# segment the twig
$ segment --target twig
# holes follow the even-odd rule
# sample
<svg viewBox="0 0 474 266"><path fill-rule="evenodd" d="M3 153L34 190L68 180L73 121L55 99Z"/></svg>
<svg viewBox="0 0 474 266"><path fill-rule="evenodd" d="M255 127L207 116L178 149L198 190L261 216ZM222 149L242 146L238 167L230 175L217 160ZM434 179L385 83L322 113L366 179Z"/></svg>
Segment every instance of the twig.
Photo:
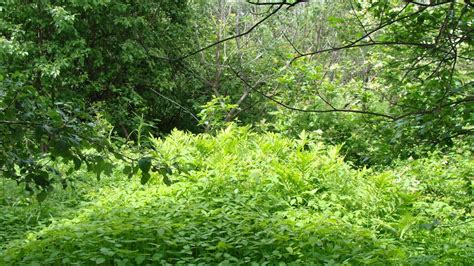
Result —
<svg viewBox="0 0 474 266"><path fill-rule="evenodd" d="M363 44L357 44L374 33L378 31L395 23L411 17L420 13L427 9L424 7L419 10L415 12L384 23L381 25L367 32L361 37L353 41L348 44L337 47L323 49L298 55L291 60L290 64L296 60L302 57L314 55L326 52L334 51L356 47L376 45L409 45L426 46L426 44L415 43L407 42L374 42Z"/></svg>
<svg viewBox="0 0 474 266"><path fill-rule="evenodd" d="M155 58L164 60L173 61L177 61L185 59L201 52L208 49L213 47L230 40L244 36L250 33L257 28L257 27L268 19L279 11L285 4L279 4L276 8L259 21L246 31L242 33L230 36L230 37L225 38L206 46L192 52L180 57L176 58L166 58L160 57L153 55Z"/></svg>
<svg viewBox="0 0 474 266"><path fill-rule="evenodd" d="M170 98L162 94L153 88L149 86L147 86L150 90L159 96L173 103L183 110L189 114L199 123L200 121L200 119L194 114L189 110L177 102Z"/></svg>

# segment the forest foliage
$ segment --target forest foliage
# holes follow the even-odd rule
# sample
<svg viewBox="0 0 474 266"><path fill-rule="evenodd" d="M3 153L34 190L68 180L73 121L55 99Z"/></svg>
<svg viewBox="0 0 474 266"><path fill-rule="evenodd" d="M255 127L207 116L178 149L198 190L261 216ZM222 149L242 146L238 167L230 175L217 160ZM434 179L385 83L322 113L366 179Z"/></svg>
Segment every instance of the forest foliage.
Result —
<svg viewBox="0 0 474 266"><path fill-rule="evenodd" d="M208 264L218 262L225 264L274 263L313 264L407 263L425 265L430 263L461 264L472 259L474 255L474 224L469 222L474 200L470 180L474 171L472 158L469 153L433 154L428 158L401 162L396 167L380 171L365 169L356 170L344 161L339 152L340 147L327 147L319 140L319 136L304 132L295 140L273 133L261 134L231 126L213 136L207 134L193 135L174 130L166 139L152 139L153 157L171 166L168 174L153 174L147 185L143 185L137 179L129 180L116 168L112 177L102 180L99 187L81 170L73 189L54 193L35 214L29 213L27 205L10 192L2 200L12 205L1 219L3 228L15 227L24 218L34 230L21 238L16 235L2 235L3 239L18 239L7 243L3 257L6 264L57 263L84 263L118 265L141 264ZM171 185L164 184L163 178L167 178ZM15 185L5 184L7 188Z"/></svg>
<svg viewBox="0 0 474 266"><path fill-rule="evenodd" d="M472 230L474 185L472 164L474 91L474 4L467 0L372 1L354 0L183 1L165 0L135 1L118 0L28 1L8 0L0 2L0 255L7 264L42 263L153 264L172 263L325 263L462 264L474 259Z"/></svg>

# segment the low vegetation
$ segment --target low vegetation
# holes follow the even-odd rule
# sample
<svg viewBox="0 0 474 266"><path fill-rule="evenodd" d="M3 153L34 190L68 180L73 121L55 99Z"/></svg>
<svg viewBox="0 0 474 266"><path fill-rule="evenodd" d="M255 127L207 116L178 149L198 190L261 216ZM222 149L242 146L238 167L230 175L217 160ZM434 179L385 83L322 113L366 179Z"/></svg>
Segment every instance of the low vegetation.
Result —
<svg viewBox="0 0 474 266"><path fill-rule="evenodd" d="M137 178L130 180L117 168L110 178L103 178L98 184L94 177L81 172L82 180L77 180L74 193L59 189L39 205L18 201L12 184L4 181L1 214L1 228L7 228L2 235L1 257L4 264L75 264L135 265L158 264L207 264L219 262L223 264L362 264L461 264L474 259L474 237L472 180L474 165L469 152L460 153L453 152L449 157L434 153L427 158L400 162L397 166L382 170L356 169L344 161L337 146L326 146L318 140L318 135L302 132L298 138L291 139L275 133L256 133L246 128L231 126L213 136L206 134L194 135L176 131L163 139L153 139L152 155L166 164L167 171L152 175L148 183L143 186ZM26 196L23 201L32 200Z"/></svg>

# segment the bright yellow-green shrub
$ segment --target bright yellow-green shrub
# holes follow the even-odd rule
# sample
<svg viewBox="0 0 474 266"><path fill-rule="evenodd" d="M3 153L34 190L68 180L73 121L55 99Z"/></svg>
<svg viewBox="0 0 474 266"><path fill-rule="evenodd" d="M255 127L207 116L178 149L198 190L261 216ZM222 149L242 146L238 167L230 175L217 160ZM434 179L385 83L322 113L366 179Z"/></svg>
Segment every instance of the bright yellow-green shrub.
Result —
<svg viewBox="0 0 474 266"><path fill-rule="evenodd" d="M1 255L4 264L42 263L47 264L104 264L108 265L215 264L340 264L466 264L474 259L472 208L473 197L472 190L473 163L469 156L452 155L448 157L436 156L422 160L406 162L396 168L380 172L352 169L338 153L338 147L325 147L309 134L303 132L298 139L289 139L273 133L257 134L246 128L230 127L214 136L205 134L195 135L174 131L168 138L151 140L154 146L153 156L168 168L166 172L154 173L147 186L127 179L118 173L90 196L91 200L69 210L67 217L53 221L50 225L30 234L27 238L7 243ZM163 184L165 178L170 185Z"/></svg>

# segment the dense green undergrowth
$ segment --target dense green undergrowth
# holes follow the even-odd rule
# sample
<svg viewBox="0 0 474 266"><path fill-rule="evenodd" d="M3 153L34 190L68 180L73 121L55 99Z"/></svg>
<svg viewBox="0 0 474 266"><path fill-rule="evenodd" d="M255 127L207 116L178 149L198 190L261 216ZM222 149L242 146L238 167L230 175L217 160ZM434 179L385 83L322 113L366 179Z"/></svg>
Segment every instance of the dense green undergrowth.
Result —
<svg viewBox="0 0 474 266"><path fill-rule="evenodd" d="M338 152L339 147L326 147L313 138L311 134L302 132L298 139L290 139L274 133L256 134L245 128L230 127L213 136L207 134L193 135L175 131L166 139L153 139L153 157L170 166L166 177L154 172L149 183L143 186L136 178L129 180L117 168L113 176L94 183L83 172L83 181L77 183L73 191L57 190L39 206L25 198L21 202L8 196L14 192L13 185L5 182L0 215L0 264L13 265L38 264L93 264L116 265L211 264L326 264L433 264L466 265L474 260L473 183L474 166L471 154L466 151L443 155L435 153L425 159L402 161L395 167L381 171L355 168L345 162Z"/></svg>

